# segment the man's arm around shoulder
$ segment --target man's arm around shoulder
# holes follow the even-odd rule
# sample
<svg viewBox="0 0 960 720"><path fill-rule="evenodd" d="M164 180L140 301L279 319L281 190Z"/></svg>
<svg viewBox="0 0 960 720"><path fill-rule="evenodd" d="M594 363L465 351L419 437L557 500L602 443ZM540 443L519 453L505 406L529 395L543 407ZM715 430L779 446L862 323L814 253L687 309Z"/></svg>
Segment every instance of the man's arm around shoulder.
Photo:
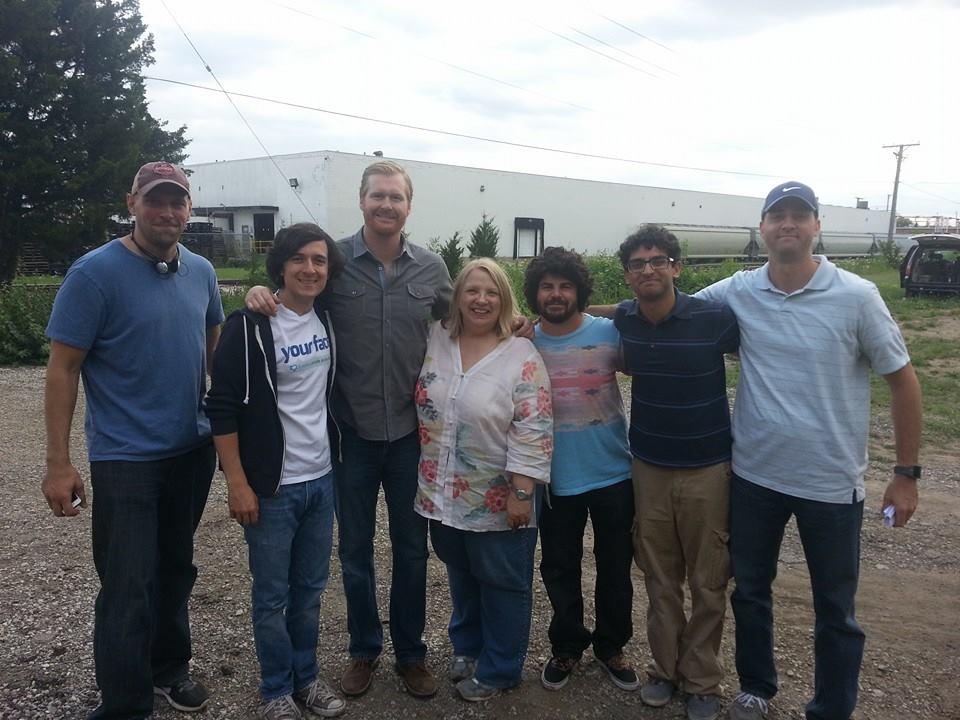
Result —
<svg viewBox="0 0 960 720"><path fill-rule="evenodd" d="M74 495L81 499L81 507L86 507L85 492L82 479L70 459L70 430L76 403L81 368L88 351L53 340L47 367L45 398L45 420L47 436L46 470L41 489L55 516L74 516L79 513L72 503Z"/></svg>
<svg viewBox="0 0 960 720"><path fill-rule="evenodd" d="M918 464L922 422L921 389L913 365L909 363L899 370L883 376L891 391L891 413L894 429L897 465L910 466ZM904 527L917 508L918 502L918 494L917 479L895 474L884 492L883 507L894 506L895 512L894 527Z"/></svg>

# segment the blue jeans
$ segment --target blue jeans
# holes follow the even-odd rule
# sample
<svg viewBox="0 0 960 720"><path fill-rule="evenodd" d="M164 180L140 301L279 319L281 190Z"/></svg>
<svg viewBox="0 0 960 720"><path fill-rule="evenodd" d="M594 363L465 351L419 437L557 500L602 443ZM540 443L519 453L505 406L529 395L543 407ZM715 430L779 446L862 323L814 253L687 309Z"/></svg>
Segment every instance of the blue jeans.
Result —
<svg viewBox="0 0 960 720"><path fill-rule="evenodd" d="M731 484L731 520L730 553L736 585L731 600L736 622L736 664L742 691L766 698L772 697L778 690L773 651L772 583L776 576L779 553L785 526L791 515L795 517L811 580L815 617L814 644L815 670L814 696L805 709L808 720L848 720L856 706L859 674L864 646L864 634L855 619L855 598L858 581L863 502L852 497L850 503L838 504L806 500L763 488L733 474Z"/></svg>
<svg viewBox="0 0 960 720"><path fill-rule="evenodd" d="M632 529L634 518L634 494L631 478L618 483L579 494L566 496L552 495L550 506L543 506L539 520L541 555L540 573L552 606L553 614L548 633L554 656L579 659L584 650L592 644L595 656L605 661L620 653L632 636L632 609L633 589L630 572L633 561ZM596 566L596 577L594 594L596 623L593 633L585 627L582 576L583 540L588 514L591 521L594 535L593 550Z"/></svg>
<svg viewBox="0 0 960 720"><path fill-rule="evenodd" d="M259 499L259 522L244 528L249 554L249 565L252 577L252 614L254 639L261 672L260 692L265 701L292 693L311 684L318 675L316 655L318 640L321 597L329 575L334 506L333 494L333 473L305 482L281 486L276 496Z"/></svg>
<svg viewBox="0 0 960 720"><path fill-rule="evenodd" d="M537 538L537 528L483 532L463 531L431 520L430 528L433 545L438 557L447 567L452 606L452 612L448 630L455 655L477 658L475 678L486 685L499 688L509 688L519 684L528 647L532 608L533 561Z"/></svg>
<svg viewBox="0 0 960 720"><path fill-rule="evenodd" d="M347 607L350 657L373 660L383 649L383 630L378 611L373 551L376 528L376 508L382 484L387 507L393 564L389 612L390 633L397 662L403 664L422 661L427 653L424 641L427 552L425 519L414 511L420 449L418 433L414 432L393 442L364 440L350 427L342 426L341 459L335 466L336 510L339 534L339 552Z"/></svg>
<svg viewBox="0 0 960 720"><path fill-rule="evenodd" d="M148 717L153 711L153 686L171 684L187 675L191 644L187 605L197 573L193 560L193 535L199 523L206 502L215 466L213 444L208 444L181 455L157 461L96 461L90 463L93 494L92 521L93 558L101 585L95 604L94 655L97 682L101 693L101 705L89 716L98 720L130 720Z"/></svg>

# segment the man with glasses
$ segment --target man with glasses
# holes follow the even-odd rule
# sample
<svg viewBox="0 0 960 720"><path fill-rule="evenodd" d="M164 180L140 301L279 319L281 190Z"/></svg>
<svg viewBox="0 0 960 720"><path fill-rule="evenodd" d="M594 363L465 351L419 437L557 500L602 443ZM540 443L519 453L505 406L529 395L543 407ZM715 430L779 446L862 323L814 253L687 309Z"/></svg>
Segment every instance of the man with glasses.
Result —
<svg viewBox="0 0 960 720"><path fill-rule="evenodd" d="M616 307L615 324L620 333L626 371L632 376L632 397L629 435L636 514L634 545L636 562L643 572L648 598L647 630L652 659L641 693L642 702L655 708L668 704L677 688L686 694L686 709L689 720L711 720L719 715L722 671L718 655L724 621L729 564L727 545L731 437L723 354L738 351L739 330L736 318L726 305L691 297L675 289L674 282L681 272L679 243L676 236L660 226L645 225L621 244L619 251L625 279L637 297ZM683 613L684 579L689 583L692 605L689 617Z"/></svg>

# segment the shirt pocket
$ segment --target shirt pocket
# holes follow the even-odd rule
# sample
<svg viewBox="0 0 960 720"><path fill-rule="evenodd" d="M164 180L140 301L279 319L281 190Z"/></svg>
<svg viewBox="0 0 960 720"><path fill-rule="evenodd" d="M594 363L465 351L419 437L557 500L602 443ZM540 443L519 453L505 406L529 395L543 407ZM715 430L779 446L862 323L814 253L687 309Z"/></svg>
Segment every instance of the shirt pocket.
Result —
<svg viewBox="0 0 960 720"><path fill-rule="evenodd" d="M330 304L334 312L336 324L357 327L363 320L368 302L366 289L363 285L356 283L337 283L331 290Z"/></svg>
<svg viewBox="0 0 960 720"><path fill-rule="evenodd" d="M406 294L407 306L410 316L428 322L431 318L432 310L436 294L435 289L429 285L418 283L407 283L407 292Z"/></svg>

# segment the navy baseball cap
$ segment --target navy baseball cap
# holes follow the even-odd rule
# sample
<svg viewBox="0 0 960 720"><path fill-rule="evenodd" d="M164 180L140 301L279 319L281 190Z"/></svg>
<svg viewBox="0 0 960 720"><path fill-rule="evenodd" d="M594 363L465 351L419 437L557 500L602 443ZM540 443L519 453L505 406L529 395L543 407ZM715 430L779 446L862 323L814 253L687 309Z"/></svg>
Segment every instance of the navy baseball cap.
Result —
<svg viewBox="0 0 960 720"><path fill-rule="evenodd" d="M813 211L815 215L819 215L819 207L817 198L813 190L808 186L802 183L795 181L790 181L781 184L772 189L766 197L761 215L762 217L779 202L788 198L796 198L802 201Z"/></svg>

